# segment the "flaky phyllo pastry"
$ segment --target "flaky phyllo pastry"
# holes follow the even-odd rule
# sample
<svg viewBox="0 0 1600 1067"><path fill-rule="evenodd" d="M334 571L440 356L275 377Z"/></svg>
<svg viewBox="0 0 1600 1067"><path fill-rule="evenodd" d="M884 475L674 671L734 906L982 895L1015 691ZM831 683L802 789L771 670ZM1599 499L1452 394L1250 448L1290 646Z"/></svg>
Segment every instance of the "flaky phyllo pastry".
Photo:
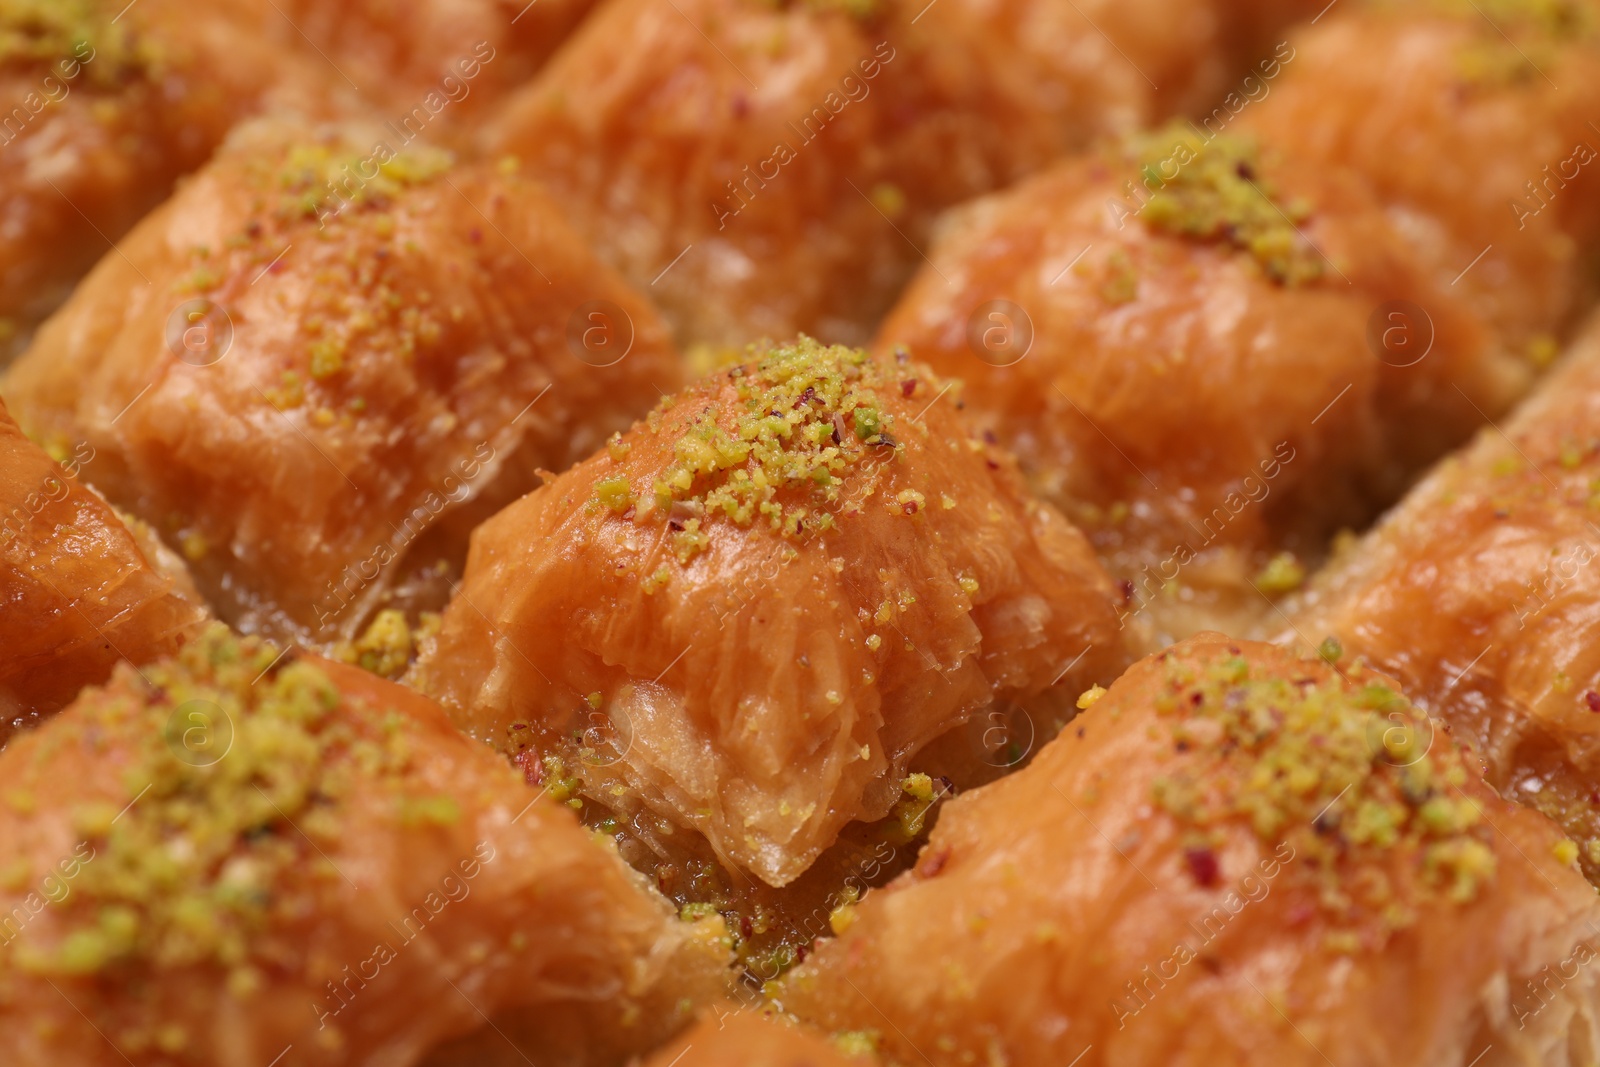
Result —
<svg viewBox="0 0 1600 1067"><path fill-rule="evenodd" d="M1600 1056L1600 0L0 0L0 1067L1579 1067Z"/></svg>

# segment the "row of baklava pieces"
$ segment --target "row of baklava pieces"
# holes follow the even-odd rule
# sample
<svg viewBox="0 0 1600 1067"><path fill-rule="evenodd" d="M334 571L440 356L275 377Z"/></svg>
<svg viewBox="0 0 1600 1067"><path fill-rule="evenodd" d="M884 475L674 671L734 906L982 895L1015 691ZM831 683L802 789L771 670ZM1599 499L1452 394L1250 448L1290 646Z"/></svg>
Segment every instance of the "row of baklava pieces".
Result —
<svg viewBox="0 0 1600 1067"><path fill-rule="evenodd" d="M13 163L0 180L0 198L16 206L0 242L0 355L15 354L91 265L219 146L229 129L248 116L286 108L322 119L359 114L384 123L384 138L473 149L492 159L514 154L561 189L570 213L601 250L643 287L688 244L701 248L654 289L682 337L723 343L837 328L863 337L917 261L895 227L923 242L933 212L1031 173L1097 135L1135 128L1221 99L1277 26L1314 13L1315 4L1088 0L1078 11L1035 0L925 4L893 2L764 4L743 0L701 0L675 5L642 0L595 5L589 0L544 0L536 7L491 0L352 0L340 4L227 0L198 12L176 0L155 0L130 9L109 0L10 0L0 8L0 98L8 116L0 137Z"/></svg>
<svg viewBox="0 0 1600 1067"><path fill-rule="evenodd" d="M548 797L574 800L547 761L511 768L455 727L509 747L570 691L626 732L562 749L563 720L546 726L532 752L566 757L599 797L632 790L778 885L832 839L798 804L830 777L847 788L812 795L867 819L890 743L869 733L859 758L827 758L858 740L861 721L891 738L939 732L943 689L1025 699L1049 680L1053 655L1116 634L1108 580L1059 513L1029 501L1008 458L966 434L955 411L926 407L943 385L920 365L810 343L717 375L480 529L484 570L470 572L421 676L452 712L364 671L207 628L170 657L119 670L0 754L7 790L7 965L0 983L16 1063L138 1055L153 1061L249 1063L293 1045L313 1063L408 1058L490 1016L498 1025L438 1055L491 1056L521 1041L604 1062L650 1044L720 993L739 933L714 907L670 907ZM1534 601L1495 602L1589 517L1588 478L1568 445L1600 393L1600 348L1586 343L1509 426L1445 465L1327 578L1317 608L1348 613L1329 627L1368 657L1427 655L1431 637L1449 642L1436 667L1465 698L1432 720L1334 639L1310 654L1204 636L1137 663L1046 745L1049 705L1030 704L1041 747L1029 767L948 803L910 873L855 903L866 873L843 877L824 918L841 937L765 991L782 1008L890 1058L1157 1059L1216 1053L1341 1062L1466 1062L1489 1047L1526 1059L1586 1041L1594 893L1579 872L1587 851L1539 813L1500 797L1480 778L1480 761L1570 821L1583 818L1582 714L1507 701L1516 682L1582 653L1594 586L1576 555ZM110 591L121 575L84 546L129 535L103 502L13 429L6 464L41 477L40 522L9 543L42 585L97 571ZM774 503L802 520L794 537L767 521L689 526L716 489L647 507L633 486L675 479L674 458L777 441ZM849 581L865 562L918 571L863 624ZM1448 660L1480 618L1451 596L1495 614L1507 645L1457 669ZM956 775L994 754L987 721L941 757ZM702 1056L737 1036L788 1043L789 1032L704 1022ZM673 641L724 644L674 678ZM770 715L756 730L699 725L703 711ZM1474 746L1473 708L1490 738L1521 738L1510 750ZM61 608L25 616L38 628L79 624ZM838 461L839 501L812 476ZM918 677L938 684L926 702L902 696ZM710 750L712 790L690 795Z"/></svg>
<svg viewBox="0 0 1600 1067"><path fill-rule="evenodd" d="M1581 801L1585 797L1570 797L1571 789L1546 789L1547 785L1560 781L1563 770L1572 782L1582 782L1581 745L1568 741L1568 737L1580 737L1585 719L1572 713L1587 710L1590 690L1581 685L1587 675L1581 672L1582 662L1567 662L1581 652L1579 639L1566 640L1566 636L1577 631L1573 629L1574 617L1581 616L1582 596L1581 572L1587 558L1582 558L1581 545L1568 554L1572 559L1558 558L1562 553L1562 528L1557 528L1554 543L1546 524L1552 522L1582 522L1582 512L1571 497L1578 492L1579 483L1585 483L1579 475L1590 451L1582 430L1582 410L1573 410L1565 424L1559 419L1540 418L1525 430L1517 430L1513 427L1506 431L1514 435L1512 448L1526 467L1520 467L1500 455L1485 467L1494 477L1515 479L1515 475L1533 475L1540 480L1520 499L1511 484L1509 489L1485 494L1482 504L1482 529L1477 534L1498 550L1504 542L1508 530L1517 530L1517 524L1507 525L1509 518L1521 520L1537 520L1541 525L1521 544L1529 546L1518 555L1506 558L1501 574L1491 569L1490 576L1496 576L1504 589L1518 589L1516 597L1503 598L1494 581L1485 581L1482 573L1454 574L1438 565L1439 553L1457 546L1448 541L1442 541L1436 530L1423 530L1421 523L1406 523L1402 518L1411 513L1412 503L1379 531L1378 538L1386 535L1403 543L1397 556L1391 548L1385 560L1394 561L1403 569L1379 574L1371 597L1384 597L1383 608L1394 609L1389 589L1422 585L1416 601L1427 614L1421 618L1429 622L1429 627L1421 627L1424 633L1441 625L1436 608L1442 584L1448 594L1452 578L1466 586L1473 598L1483 597L1478 609L1489 619L1467 617L1461 621L1468 636L1473 637L1486 626L1489 633L1505 641L1501 649L1493 649L1494 641L1482 641L1485 647L1474 653L1458 647L1462 632L1444 632L1437 636L1442 640L1433 659L1422 664L1424 684L1436 669L1439 677L1435 689L1442 689L1441 707L1448 707L1448 697L1457 692L1468 697L1458 705L1460 718L1485 737L1485 752L1493 751L1494 757L1507 757L1494 765L1502 775L1510 768L1523 768L1517 779L1517 785L1529 795L1543 794L1541 802L1549 806L1552 800ZM1411 649L1418 636L1421 611L1413 607L1411 616L1398 610L1389 626L1389 640L1395 648L1388 648L1380 641L1370 649L1361 649L1375 656L1386 654L1401 667L1411 667ZM371 222L371 234L386 238L398 222L380 209L387 205L387 200L378 200L378 190L374 190L373 202L360 205L346 217L335 221L354 221L360 219ZM306 405L304 398L296 405L290 385L281 382L262 382L266 388L258 391L265 395L268 390L288 392L283 407L272 402L272 397L263 397L272 407L293 412ZM1518 436L1536 427L1548 431L1553 425L1559 432L1542 454L1533 449L1533 443ZM978 587L988 594L996 582L984 582L984 576L962 573L970 570L972 566L951 566L959 588L966 592L964 578L978 583ZM931 377L920 380L913 374L903 381L911 382L908 398L925 397L927 401L939 396L938 390L932 389L924 395L916 391L935 382ZM391 177L410 186L428 187L430 175L425 165L420 172ZM1579 803L1566 803L1553 811L1566 819L1581 819L1583 806ZM1542 622L1530 637L1531 645L1523 645L1523 651L1518 652L1518 641L1514 639L1521 636L1531 618ZM1025 680L1013 687L1023 695L1049 678L1035 670L1033 680ZM1557 593L1566 593L1577 599L1554 613L1546 614L1546 606L1557 600ZM1572 493L1546 493L1540 486L1557 487L1556 477L1571 478ZM993 678L1005 678L1007 664L997 664L991 653L985 664ZM1455 507L1462 499L1458 490L1445 490L1434 505L1441 501ZM626 459L629 442L618 442L618 450L607 450L606 461L619 462L618 451ZM427 347L427 322L413 323L411 330ZM334 409L325 405L306 412L310 417L309 426L317 426L317 416ZM1523 680L1526 674L1526 685L1545 687L1533 689L1530 694L1517 693L1513 684ZM1476 560L1483 545L1463 544L1461 549L1472 554L1469 558ZM1534 667L1553 665L1548 678L1542 678L1539 670L1528 670L1531 655ZM762 849L756 848L745 861L752 867L757 867ZM1100 669L1085 677L1096 678L1109 678L1115 670ZM347 254L327 259L344 259L351 270L356 267L348 250L340 250ZM322 473L325 478L343 477L336 462L329 461L334 474ZM469 475L465 469L456 473L456 480L470 482L478 475ZM334 413L334 419L324 425L348 429L350 424L341 424L338 413ZM783 870L773 867L771 877L780 881L787 875ZM633 670L637 677L658 677L654 671ZM952 472L945 470L934 481L944 485ZM978 623L992 622L997 611L991 609ZM93 471L93 450L76 457L88 461ZM1444 530L1461 531L1461 522L1449 522ZM902 493L921 493L916 487L890 494L896 499ZM955 649L952 665L962 663L962 651ZM398 197L400 190L382 190L383 197ZM1035 542L1048 541L1048 537L1030 531ZM1471 677L1470 688L1461 689L1461 677ZM990 603L1004 604L1006 598L983 597ZM47 498L57 492L50 486L42 484ZM670 664L669 657L660 656L658 665L665 667ZM1531 515L1526 512L1526 505L1530 499L1536 504ZM1428 579L1435 582L1435 587L1426 587L1417 579ZM903 512L907 502L916 502L914 497L907 501L895 501ZM960 431L947 429L947 437L960 437ZM1410 549L1410 569L1405 569L1406 561L1405 549ZM913 422L915 417L907 410L901 417ZM1522 502L1523 510L1509 506L1508 502ZM1571 397L1583 397L1580 389L1576 394L1565 394L1571 404ZM304 469L297 467L295 477L304 477ZM27 511L37 514L34 504L27 504ZM195 408L194 400L185 400L191 411ZM405 323L400 323L400 336L405 336ZM997 685L998 692L1006 693L1006 685ZM207 553L195 550L194 554L203 559ZM442 269L442 274L451 274L447 264ZM1549 456L1556 456L1554 467L1549 463ZM1542 462L1529 456L1547 456ZM1515 638L1510 632L1513 621L1515 625ZM448 483L442 483L443 490L450 491ZM1452 616L1445 619L1446 625L1455 620ZM1458 597L1466 597L1467 592L1457 592ZM322 275L311 275L322 283ZM53 476L46 469L45 480ZM986 630L983 637L990 637L991 630ZM1583 496L1581 503L1587 505L1587 496ZM197 321L205 324L205 314ZM325 443L333 444L333 434ZM1545 512L1555 512L1554 520ZM969 600L979 600L972 592ZM878 601L870 600L867 606L875 605ZM617 522L628 522L618 515ZM1544 553L1548 553L1551 560L1547 563ZM59 480L54 485L66 488ZM1531 554L1534 559L1532 566L1528 558ZM1541 700L1546 701L1547 707L1541 707ZM1573 368L1583 365L1580 359ZM829 693L829 689L821 689L820 693ZM34 502L40 501L40 496L34 496ZM400 224L404 225L407 219L401 218ZM935 540L940 531L933 531ZM317 264L325 270L327 264ZM201 358L207 358L203 348ZM294 423L286 421L292 430ZM305 485L295 485L300 491ZM653 577L656 571L650 571L649 577ZM865 640L870 649L870 637ZM1374 576L1369 570L1365 577ZM1340 589L1350 589L1345 584ZM235 304L223 304L225 308ZM1355 630L1363 630L1358 624ZM1087 645L1095 645L1091 639ZM1451 656L1459 657L1451 662ZM1494 713L1485 713L1485 708ZM1424 660L1428 652L1424 649Z"/></svg>
<svg viewBox="0 0 1600 1067"><path fill-rule="evenodd" d="M665 824L709 841L715 858L781 887L800 875L853 819L887 814L913 769L965 785L992 776L998 740L916 755L982 702L1044 699L1040 737L1070 714L1076 693L1114 677L1133 656L1205 628L1271 636L1336 528L1361 524L1419 469L1522 395L1584 298L1580 251L1595 214L1586 171L1554 166L1537 215L1484 199L1550 145L1580 140L1594 46L1584 7L1503 13L1495 24L1444 5L1337 9L1274 52L1270 90L1239 113L1263 145L1233 135L1231 113L1104 147L965 212L879 334L875 367L908 349L933 369L909 369L874 403L911 431L890 433L896 466L850 466L849 434L798 489L757 470L762 489L814 500L811 519L723 489L747 457L694 442L695 401L678 400L624 438L606 438L685 381L662 317L562 221L573 209L512 165L459 163L438 148L396 145L382 127L309 128L288 118L255 122L103 260L0 385L19 422L69 474L21 464L10 515L39 538L24 569L63 569L19 586L5 685L14 726L52 713L121 658L139 661L172 649L206 606L226 623L401 674L434 624L418 617L455 598L433 657L461 670L417 675L469 731L541 770L553 744L511 734L608 735L662 701L718 743L692 763L664 737L612 759L578 791L623 814L659 857ZM1471 625L1477 661L1449 643L1413 657L1403 641L1358 648L1469 729L1501 788L1532 780L1521 767L1581 762L1581 747L1497 725L1535 721L1528 707L1585 713L1590 670L1560 664L1561 688L1472 697L1472 683L1509 652L1488 638L1529 597L1569 589L1536 568L1510 610ZM76 478L130 517L129 530L88 539L57 519ZM1412 144L1458 143L1420 178L1381 149L1404 129ZM801 691L776 695L745 662L754 643L774 670L803 663ZM1371 625L1300 622L1295 638L1368 639ZM880 529L862 494L880 491L907 533ZM803 626L761 613L790 582ZM589 456L567 479L483 524L542 480ZM1561 800L1561 819L1588 848L1587 808ZM1573 428L1561 454L1580 475L1591 445ZM1075 532L1028 493L1054 502L1087 537L1109 581ZM927 446L964 440L977 431L966 459ZM804 419L846 417L807 399ZM1404 83L1388 77L1402 54L1415 60ZM715 374L685 395L721 397ZM1020 456L1020 488L995 440ZM823 633L850 653L811 651ZM789 363L825 358L800 344ZM475 529L481 563L465 565Z"/></svg>
<svg viewBox="0 0 1600 1067"><path fill-rule="evenodd" d="M0 898L0 1048L12 1064L515 1063L619 1064L689 1027L649 1063L1013 1062L1584 1063L1595 1054L1593 948L1600 901L1577 867L1578 846L1541 814L1499 796L1449 735L1370 668L1213 635L1194 638L1133 665L1020 771L947 802L914 867L886 887L838 900L824 918L839 936L759 991L728 970L736 932L715 909L674 908L549 795L458 730L432 700L354 667L235 636L216 623L171 657L116 673L0 754L6 791L0 821L8 852Z"/></svg>
<svg viewBox="0 0 1600 1067"><path fill-rule="evenodd" d="M252 355L256 325L273 321L275 360L250 395L299 408L318 429L366 410L362 362L451 345L441 393L498 378L505 404L451 396L390 416L439 433L451 453L398 491L334 466L362 498L359 516L306 503L280 478L264 514L366 527L350 544L272 538L273 518L235 522L232 463L213 463L207 441L178 472L101 465L88 479L199 558L199 587L230 622L288 637L350 632L390 585L441 601L439 577L374 558L376 532L429 525L446 509L459 517L409 554L459 564L467 530L495 508L455 506L484 496L502 504L534 484L533 468L564 469L682 380L661 351L661 320L615 292L614 276L555 289L535 251L588 264L550 215L558 213L663 309L680 342L724 342L808 331L830 340L865 336L907 272L872 266L886 255L913 257L850 186L908 202L914 244L939 208L1031 172L1088 137L1213 99L1246 10L1194 12L1227 47L1170 49L1162 34L1133 35L1185 91L1163 104L1109 76L1035 97L1071 105L1090 124L1044 149L1037 128L1064 124L1013 115L1002 63L928 72L922 47L972 46L1035 21L941 5L910 29L899 7L856 14L735 4L662 20L607 8L483 135L482 154L546 186L560 211L528 206L517 233L496 206L523 186L473 166L470 190L451 180L453 227L433 226L462 270L491 271L521 319L453 294L464 273L438 279L383 255L420 247L416 235L377 234L331 267L261 215L299 212L323 241L346 207L393 193L390 156L432 154L405 123L240 133L243 150L285 154L277 173L257 177L295 191L237 198L230 217L195 227L200 194L178 199L139 233L141 249L167 219L160 294L135 315L121 291L130 259L119 245L96 281L4 386L23 423L63 455L112 443L105 432L150 382L141 367ZM1331 531L1364 525L1418 470L1522 395L1588 300L1582 250L1595 225L1589 172L1594 13L1580 3L1493 13L1442 3L1338 7L1260 54L1235 90L1189 126L1062 165L960 217L877 335L880 352L904 343L942 372L967 380L972 413L1021 457L1031 484L1085 530L1130 599L1128 614L1149 649L1205 627L1266 634L1277 622L1270 603L1322 561ZM7 188L22 220L6 293L55 293L81 271L38 259L94 243L28 227L89 222L114 238L168 188L170 173L133 192L116 184L139 168L86 147L64 174L41 165L8 169L12 181L86 182L84 189ZM95 92L129 92L184 58L233 71L205 49L245 16L228 8L197 42L187 16L154 4L114 34L127 76ZM805 134L777 180L718 185L804 119L838 72L886 91L843 103L827 139ZM103 141L105 116L172 113L142 97L95 109L88 91L40 114L14 151ZM320 22L289 12L351 66L423 50L375 44L441 20L401 20L382 32L341 6ZM78 368L126 368L65 389L57 368L85 346L84 308L139 357L84 357ZM866 165L899 139L937 145L889 168L975 176L937 195ZM903 80L846 61L876 28L898 28L889 46L913 59ZM760 58L793 92L765 107L737 72ZM986 129L1005 130L1027 158L954 162L948 153L990 145ZM325 92L275 49L260 82ZM818 295L807 312L782 305L815 282L871 297L866 311L837 295ZM1084 27L1048 22L1039 51L1064 57ZM520 471L490 492L481 458L510 450ZM256 431L326 452L325 442L287 423ZM498 426L559 380L562 389L508 432ZM123 222L97 217L94 196L139 208ZM172 160L159 135L113 137ZM238 159L223 158L202 186L232 181ZM357 467L384 458L375 438L348 457ZM203 154L250 103L213 122ZM920 101L877 114L895 87ZM629 85L604 94L621 54ZM474 343L498 353L499 364L459 350ZM870 112L852 141L839 128ZM523 264L462 263L510 254ZM199 486L220 516L191 500Z"/></svg>

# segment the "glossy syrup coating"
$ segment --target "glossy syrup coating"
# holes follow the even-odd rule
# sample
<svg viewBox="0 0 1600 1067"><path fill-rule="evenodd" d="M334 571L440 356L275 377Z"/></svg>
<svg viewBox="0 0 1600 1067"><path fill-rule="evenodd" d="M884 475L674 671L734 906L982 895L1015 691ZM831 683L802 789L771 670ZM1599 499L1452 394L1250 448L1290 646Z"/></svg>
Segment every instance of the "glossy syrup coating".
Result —
<svg viewBox="0 0 1600 1067"><path fill-rule="evenodd" d="M83 484L85 469L97 458L86 442L65 453L59 461L25 438L0 403L0 747L20 728L31 725L70 702L83 686L103 682L119 659L142 663L177 649L208 615L181 566L132 524L125 524L102 498Z"/></svg>
<svg viewBox="0 0 1600 1067"><path fill-rule="evenodd" d="M452 144L465 143L486 112L508 92L532 77L593 6L593 0L347 0L333 4L318 0L220 0L220 6L287 50L297 50L342 89L354 92L357 106L393 123L402 138L408 133Z"/></svg>
<svg viewBox="0 0 1600 1067"><path fill-rule="evenodd" d="M1542 364L1554 357L1559 339L1593 295L1587 264L1600 213L1600 67L1600 7L1588 0L1543 0L1537 3L1411 0L1341 5L1292 40L1297 54L1268 98L1241 116L1237 127L1258 133L1308 164L1348 166L1368 177L1406 237L1441 282L1465 292L1530 360Z"/></svg>
<svg viewBox="0 0 1600 1067"><path fill-rule="evenodd" d="M1600 903L1573 863L1574 846L1543 816L1496 796L1442 734L1424 752L1420 714L1382 677L1211 634L1196 637L1135 665L1026 769L947 804L914 870L863 900L840 937L824 943L774 991L781 1006L828 1030L872 1030L896 1062L1050 1064L1246 1064L1467 1063L1489 1050L1480 1063L1583 1062L1594 1055L1594 941Z"/></svg>
<svg viewBox="0 0 1600 1067"><path fill-rule="evenodd" d="M681 342L727 347L806 332L829 342L863 342L920 258L934 214L959 201L1003 186L1108 132L1125 132L1222 93L1232 78L1223 4L1141 0L1136 3L956 0L948 3L724 0L614 0L600 7L534 82L515 95L482 139L486 153L513 155L551 186L601 253L662 304Z"/></svg>
<svg viewBox="0 0 1600 1067"><path fill-rule="evenodd" d="M3 0L0 4L0 226L0 366L21 351L36 325L66 297L72 285L146 213L168 196L176 179L203 164L234 123L265 106L269 98L315 110L330 93L318 70L251 33L211 4L194 5L175 0L143 0L131 8L114 0Z"/></svg>
<svg viewBox="0 0 1600 1067"><path fill-rule="evenodd" d="M700 984L714 987L721 958L719 923L683 924L624 864L499 760L455 732L438 708L425 698L358 670L309 657L281 657L277 647L215 627L176 656L136 671L128 667L0 755L8 791L0 831L15 846L5 865L0 1047L10 1064L264 1064L292 1044L297 1063L411 1064L437 1040L480 1027L484 1017L508 1012L530 1027L603 1004L613 1031L645 1036ZM645 1003L663 1014L641 1019Z"/></svg>
<svg viewBox="0 0 1600 1067"><path fill-rule="evenodd" d="M466 575L418 669L418 681L469 734L513 754L536 776L556 758L559 777L579 777L585 797L602 805L640 803L657 815L662 836L695 832L708 839L723 864L777 887L791 883L852 820L878 820L895 804L908 764L920 749L986 710L993 701L1072 692L1115 673L1125 661L1115 620L1115 592L1081 536L1053 509L1028 498L1007 457L968 436L955 411L957 393L920 365L804 340L752 353L753 361L699 381L594 456L494 517L476 530Z"/></svg>
<svg viewBox="0 0 1600 1067"><path fill-rule="evenodd" d="M1358 177L1328 168L1306 167L1268 145L1179 123L1056 167L1009 191L964 207L879 332L878 351L908 348L944 374L964 379L969 414L1018 456L1033 485L1086 531L1114 576L1129 584L1128 622L1152 634L1152 648L1207 627L1247 633L1323 554L1326 538L1342 524L1359 524L1397 495L1413 473L1521 394L1529 368L1504 350L1469 307L1434 286ZM1427 307L1428 325L1372 330L1384 307Z"/></svg>
<svg viewBox="0 0 1600 1067"><path fill-rule="evenodd" d="M115 503L146 519L188 559L199 587L224 620L240 627L323 644L356 634L374 608L441 605L473 523L535 485L537 468L562 470L675 386L681 371L657 316L561 222L561 209L525 183L424 147L394 152L382 128L343 127L331 132L264 120L240 129L225 152L123 242L44 329L2 386L21 424L44 442L89 442L99 456L86 477Z"/></svg>
<svg viewBox="0 0 1600 1067"><path fill-rule="evenodd" d="M1256 96L1264 72L1278 73L1284 26L1318 7L1302 0L1267 5L1251 0L1208 0L1204 2L1089 0L1067 4L1038 0L941 0L935 5L912 1L882 4L881 31L902 52L901 69L883 83L886 136L891 157L891 177L913 209L902 223L920 239L936 211L1007 186L1102 139L1147 129L1179 114L1199 114L1226 101L1230 93Z"/></svg>
<svg viewBox="0 0 1600 1067"><path fill-rule="evenodd" d="M616 0L601 7L534 82L515 95L484 137L489 156L511 155L552 189L596 248L665 309L680 340L734 345L806 331L833 340L861 341L906 271L892 225L871 201L883 172L876 87L896 75L897 50L839 5L768 4L753 0Z"/></svg>
<svg viewBox="0 0 1600 1067"><path fill-rule="evenodd" d="M831 1042L814 1031L794 1025L775 1014L752 1010L735 1010L730 1004L707 1014L697 1024L651 1055L644 1067L775 1067L848 1067L873 1062L871 1056L848 1042Z"/></svg>
<svg viewBox="0 0 1600 1067"><path fill-rule="evenodd" d="M1581 860L1591 879L1600 879L1600 797L1596 794L1600 713L1600 653L1597 649L1600 536L1600 331L1591 326L1540 390L1500 428L1485 428L1471 446L1446 460L1365 538L1348 546L1305 592L1284 629L1285 640L1336 641L1346 659L1364 660L1397 678L1485 768L1486 776L1502 792L1553 816L1582 847Z"/></svg>

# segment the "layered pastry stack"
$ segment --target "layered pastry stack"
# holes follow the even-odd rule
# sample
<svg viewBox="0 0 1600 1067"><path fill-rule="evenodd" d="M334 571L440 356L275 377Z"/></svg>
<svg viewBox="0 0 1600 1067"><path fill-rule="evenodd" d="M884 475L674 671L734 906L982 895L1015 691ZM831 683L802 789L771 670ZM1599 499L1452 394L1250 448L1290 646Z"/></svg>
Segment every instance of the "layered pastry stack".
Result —
<svg viewBox="0 0 1600 1067"><path fill-rule="evenodd" d="M1336 4L1150 0L340 0L336 3L0 0L0 552L0 1062L10 1065L611 1065L1588 1064L1600 1057L1600 650L1600 324L1587 326L1600 224L1600 6L1586 0L1340 0Z"/></svg>

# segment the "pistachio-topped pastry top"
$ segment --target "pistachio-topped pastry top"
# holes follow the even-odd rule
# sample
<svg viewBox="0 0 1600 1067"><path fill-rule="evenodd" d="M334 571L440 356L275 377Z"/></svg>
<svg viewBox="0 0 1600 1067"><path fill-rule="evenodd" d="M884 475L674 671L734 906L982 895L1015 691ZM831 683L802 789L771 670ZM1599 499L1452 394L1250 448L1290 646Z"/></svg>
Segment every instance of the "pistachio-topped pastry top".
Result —
<svg viewBox="0 0 1600 1067"><path fill-rule="evenodd" d="M145 34L138 32L137 18L122 19L116 5L96 0L0 0L0 64L17 63L22 64L68 62L74 74L81 69L92 83L103 87L113 84L123 77L158 67L160 48Z"/></svg>
<svg viewBox="0 0 1600 1067"><path fill-rule="evenodd" d="M1417 899L1391 895L1386 868L1410 858L1421 870L1415 884L1454 903L1471 902L1497 869L1480 803L1461 790L1469 778L1456 746L1386 680L1358 664L1337 671L1312 660L1301 678L1264 674L1241 655L1223 655L1198 663L1166 658L1166 686L1155 707L1176 751L1191 754L1173 772L1153 779L1150 793L1158 806L1194 832L1197 846L1204 848L1213 829L1243 819L1265 844L1290 843L1318 884L1320 904L1337 917L1355 912L1358 895L1364 912L1380 914L1389 930L1414 924ZM1331 646L1321 658L1338 656Z"/></svg>
<svg viewBox="0 0 1600 1067"><path fill-rule="evenodd" d="M1249 253L1272 279L1292 286L1321 278L1325 268L1323 257L1298 230L1311 213L1311 205L1300 199L1281 200L1273 184L1260 173L1260 152L1251 138L1228 135L1202 137L1192 125L1177 123L1130 140L1126 148L1138 164L1140 178L1150 194L1138 214L1149 227L1196 239L1219 241Z"/></svg>
<svg viewBox="0 0 1600 1067"><path fill-rule="evenodd" d="M379 730L364 734L339 710L346 700L322 670L308 663L285 662L276 646L214 625L174 657L148 666L128 683L88 692L76 708L96 725L88 734L104 746L132 740L133 754L121 772L129 804L120 811L110 802L83 803L71 812L74 828L95 851L73 887L90 906L80 907L81 923L52 945L19 943L16 964L27 972L82 976L134 959L162 969L211 962L229 969L231 985L253 986L252 935L304 908L318 883L342 877L323 851L336 848L345 827L341 812L354 784L390 791L401 824L451 824L459 818L458 804L449 797L410 794L406 785L413 754L400 714L378 715ZM14 803L29 790L26 773L10 795ZM41 747L29 769L49 761L50 751Z"/></svg>
<svg viewBox="0 0 1600 1067"><path fill-rule="evenodd" d="M887 365L862 350L822 344L804 335L793 343L762 349L760 358L725 371L738 403L731 421L726 408L710 407L684 418L676 408L695 399L667 398L646 422L652 432L673 434L672 462L650 486L633 484L622 474L596 482L595 501L640 522L665 519L675 525L680 559L688 560L707 545L702 524L719 516L742 526L763 521L787 536L798 538L834 527L834 513L845 499L844 480L851 471L896 457L895 417L882 409L881 396L888 389L910 398L921 388L932 398L942 387L928 370L899 363L905 374L890 374ZM631 447L619 437L610 446L611 461L621 464ZM900 502L911 515L926 501L910 498Z"/></svg>

